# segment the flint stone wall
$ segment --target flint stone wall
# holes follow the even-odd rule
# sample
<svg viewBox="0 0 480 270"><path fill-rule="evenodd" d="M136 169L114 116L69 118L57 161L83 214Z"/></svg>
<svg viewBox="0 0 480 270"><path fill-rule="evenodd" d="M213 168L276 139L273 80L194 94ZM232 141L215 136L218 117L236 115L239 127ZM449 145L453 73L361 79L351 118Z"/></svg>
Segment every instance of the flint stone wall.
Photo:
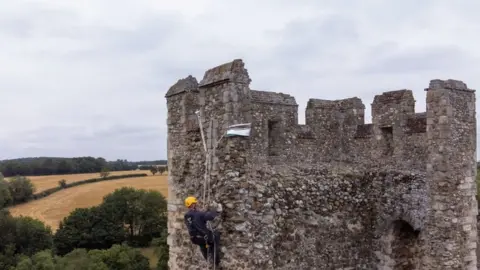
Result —
<svg viewBox="0 0 480 270"><path fill-rule="evenodd" d="M476 189L472 181L476 176L475 150L476 142L475 95L463 82L432 80L427 91L427 113L415 113L412 90L389 91L376 96L372 105L372 124L364 124L364 104L357 98L331 101L312 98L307 105L305 125L298 125L298 105L291 95L249 89L250 78L241 60L234 61L208 70L200 83L191 76L178 81L167 93L168 121L169 205L169 221L170 269L207 269L198 247L191 244L183 222L184 208L183 199L190 195L223 205L222 222L219 228L222 239L222 269L476 269ZM215 143L230 124L252 123L251 137L223 138L217 148ZM210 181L204 194L204 174L207 167ZM204 146L209 150L212 155L205 157ZM202 141L200 128L204 130L205 146ZM200 123L195 112L201 115Z"/></svg>

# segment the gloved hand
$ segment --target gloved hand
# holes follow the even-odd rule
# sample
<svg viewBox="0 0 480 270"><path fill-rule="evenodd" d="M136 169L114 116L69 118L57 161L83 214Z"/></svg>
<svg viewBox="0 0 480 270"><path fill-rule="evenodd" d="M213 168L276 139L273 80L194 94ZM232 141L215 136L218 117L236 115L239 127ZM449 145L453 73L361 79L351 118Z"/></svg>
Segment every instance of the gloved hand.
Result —
<svg viewBox="0 0 480 270"><path fill-rule="evenodd" d="M223 208L221 204L220 203L212 202L210 205L210 209L212 209L217 212L222 212L223 210Z"/></svg>

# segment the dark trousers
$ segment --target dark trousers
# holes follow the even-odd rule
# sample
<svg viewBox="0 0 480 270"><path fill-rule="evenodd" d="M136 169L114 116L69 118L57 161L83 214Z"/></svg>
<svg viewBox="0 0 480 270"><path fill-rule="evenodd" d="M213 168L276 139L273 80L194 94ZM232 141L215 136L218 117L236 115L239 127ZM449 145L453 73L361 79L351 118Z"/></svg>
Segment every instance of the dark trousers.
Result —
<svg viewBox="0 0 480 270"><path fill-rule="evenodd" d="M220 261L220 236L219 232L215 231L213 234L209 235L208 240L206 244L199 244L200 250L204 258L208 261L210 256L210 260L213 261L215 258L215 264L218 265ZM215 253L215 257L214 259L214 255Z"/></svg>

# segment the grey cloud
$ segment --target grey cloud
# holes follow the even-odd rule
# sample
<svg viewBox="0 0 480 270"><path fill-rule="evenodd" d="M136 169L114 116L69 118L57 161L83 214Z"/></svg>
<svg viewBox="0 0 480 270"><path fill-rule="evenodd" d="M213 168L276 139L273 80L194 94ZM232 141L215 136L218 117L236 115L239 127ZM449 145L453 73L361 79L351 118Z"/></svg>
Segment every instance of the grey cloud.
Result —
<svg viewBox="0 0 480 270"><path fill-rule="evenodd" d="M27 4L16 1L14 2L1 4L2 10L0 10L0 33L17 38L31 38L40 33L43 34L46 26L63 27L65 24L70 25L78 20L78 14L70 10L52 8L38 3L31 2Z"/></svg>
<svg viewBox="0 0 480 270"><path fill-rule="evenodd" d="M463 69L469 67L473 62L477 60L457 46L426 46L421 48L399 51L398 45L389 43L379 46L372 49L370 55L371 62L358 72L362 74L375 73L379 74L398 73L412 73L428 71L442 71L447 68L453 70Z"/></svg>
<svg viewBox="0 0 480 270"><path fill-rule="evenodd" d="M0 69L0 89L8 89L0 97L10 115L0 115L1 125L0 159L24 156L72 156L85 155L102 156L108 159L125 158L135 160L166 158L166 103L164 95L168 88L179 79L191 74L201 80L204 70L235 58L243 58L251 75L253 89L278 91L294 95L300 107L298 116L302 120L307 99L311 97L333 99L360 96L367 107L374 94L404 87L416 89L415 96L422 103L423 90L431 76L460 75L471 87L480 84L477 73L480 66L475 61L480 52L469 45L476 42L473 25L479 21L466 7L442 0L421 2L410 0L395 2L334 0L293 2L284 0L259 2L247 0L232 7L239 13L231 14L232 4L212 1L205 7L178 6L179 12L166 11L148 1L138 0L130 18L124 1L112 7L93 0L86 10L75 2L65 2L58 8L54 2L25 6L6 1L0 3L0 35L7 41L0 44L0 60L10 64ZM467 14L469 27L457 32L447 31L451 25L462 26L461 14ZM458 41L456 46L451 46L451 40Z"/></svg>
<svg viewBox="0 0 480 270"><path fill-rule="evenodd" d="M318 63L316 72L322 71L328 72L330 64L333 60L338 61L347 56L342 54L344 47L349 45L358 41L360 37L353 20L345 16L339 15L332 15L323 20L321 18L305 20L299 20L291 22L281 31L269 34L276 38L280 41L273 49L274 58L283 64L277 63L288 72L304 72L305 76L309 76L309 72L302 67L306 63L310 63L314 62ZM323 70L317 69L323 67ZM318 77L322 74L316 74Z"/></svg>

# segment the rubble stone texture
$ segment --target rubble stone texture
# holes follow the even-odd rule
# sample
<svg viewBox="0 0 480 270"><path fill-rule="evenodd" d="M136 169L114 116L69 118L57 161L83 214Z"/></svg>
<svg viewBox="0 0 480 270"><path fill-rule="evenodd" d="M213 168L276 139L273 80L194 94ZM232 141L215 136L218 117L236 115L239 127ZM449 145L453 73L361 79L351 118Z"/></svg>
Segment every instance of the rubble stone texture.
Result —
<svg viewBox="0 0 480 270"><path fill-rule="evenodd" d="M251 79L241 59L207 70L200 83L191 76L181 79L169 89L166 95L168 110L169 222L170 269L208 269L196 245L191 244L183 220L185 209L183 199L191 194L202 200L219 203L224 207L220 227L222 247L222 269L477 269L476 137L475 93L459 80L432 80L427 90L427 113L415 113L415 101L411 90L391 91L375 96L372 106L372 124L365 124L364 114L365 106L359 98L331 100L310 99L307 105L305 126L298 124L298 105L293 97L287 94L250 90ZM251 137L224 137L216 144L228 126L241 123L252 123ZM210 180L204 194L206 167ZM201 127L204 132L206 145L202 143ZM204 147L211 153L207 157ZM197 110L202 120L198 121Z"/></svg>

